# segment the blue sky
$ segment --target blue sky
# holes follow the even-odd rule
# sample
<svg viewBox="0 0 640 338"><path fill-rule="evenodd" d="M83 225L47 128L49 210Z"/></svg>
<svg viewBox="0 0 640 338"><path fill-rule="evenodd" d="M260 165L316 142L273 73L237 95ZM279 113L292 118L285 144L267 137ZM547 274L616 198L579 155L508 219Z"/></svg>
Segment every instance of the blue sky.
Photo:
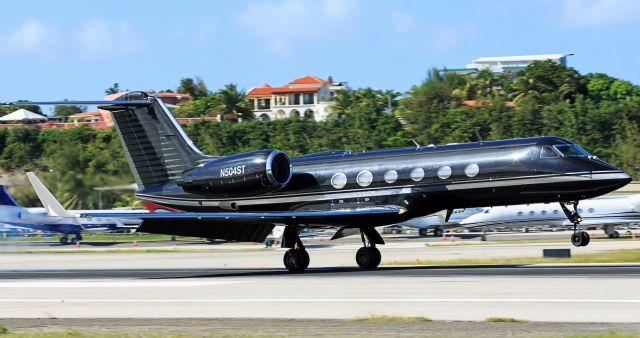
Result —
<svg viewBox="0 0 640 338"><path fill-rule="evenodd" d="M582 73L603 72L640 84L640 74L638 34L640 30L640 1L631 0L441 1L296 0L198 1L24 1L4 1L0 6L3 15L0 24L0 101L74 99L78 100L102 98L105 88L118 81L122 88L141 90L176 88L181 77L202 77L212 91L231 81L246 89L266 83L281 85L297 77L310 74L348 82L352 86L404 91L423 80L430 67L461 68L476 57L489 56L558 53L574 53L568 63Z"/></svg>

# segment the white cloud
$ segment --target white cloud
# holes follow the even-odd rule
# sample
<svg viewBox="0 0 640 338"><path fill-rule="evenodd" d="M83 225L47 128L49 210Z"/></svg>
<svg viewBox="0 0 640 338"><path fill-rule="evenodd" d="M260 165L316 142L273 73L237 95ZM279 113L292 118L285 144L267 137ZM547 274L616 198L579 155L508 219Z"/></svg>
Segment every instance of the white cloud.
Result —
<svg viewBox="0 0 640 338"><path fill-rule="evenodd" d="M128 23L124 22L115 24L100 20L91 20L86 23L83 28L74 32L73 37L81 56L92 59L103 59L115 56L122 56L129 55L140 49L140 43L134 32Z"/></svg>
<svg viewBox="0 0 640 338"><path fill-rule="evenodd" d="M264 40L265 46L272 52L282 55L291 55L295 46L301 42L323 39L334 34L340 33L354 13L356 0L283 0L276 3L259 2L250 4L243 13L239 15L238 20L253 35Z"/></svg>
<svg viewBox="0 0 640 338"><path fill-rule="evenodd" d="M53 48L57 42L57 38L53 29L37 20L28 20L21 25L18 29L8 34L4 40L6 47L9 52L15 52L29 54L42 54L49 55L54 52Z"/></svg>
<svg viewBox="0 0 640 338"><path fill-rule="evenodd" d="M415 18L412 14L405 12L395 11L391 13L391 17L394 31L401 34L407 32L411 29L415 22Z"/></svg>
<svg viewBox="0 0 640 338"><path fill-rule="evenodd" d="M565 3L565 14L567 22L572 25L581 26L593 26L615 24L621 24L640 20L640 1L634 0L570 0Z"/></svg>

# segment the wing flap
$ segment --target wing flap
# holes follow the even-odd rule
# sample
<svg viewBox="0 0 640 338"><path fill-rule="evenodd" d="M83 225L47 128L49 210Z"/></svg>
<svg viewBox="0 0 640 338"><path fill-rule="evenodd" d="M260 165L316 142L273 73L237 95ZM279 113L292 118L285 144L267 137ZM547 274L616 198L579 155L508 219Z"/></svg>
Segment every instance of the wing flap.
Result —
<svg viewBox="0 0 640 338"><path fill-rule="evenodd" d="M237 224L231 225L214 221L208 220L172 219L165 219L157 218L143 221L142 225L135 231L140 232L184 236L198 237L212 239L229 240L247 242L262 242L267 237L274 227L274 224Z"/></svg>
<svg viewBox="0 0 640 338"><path fill-rule="evenodd" d="M397 216L403 214L407 209L395 206L348 209L305 211L259 212L225 212L205 213L191 212L139 214L131 213L82 213L81 217L100 217L141 219L149 225L149 220L163 220L168 222L179 220L202 221L208 221L212 224L236 224L240 223L251 224L271 224L275 223L316 224L341 226L360 225L365 217L372 222L384 224L390 221L397 220Z"/></svg>

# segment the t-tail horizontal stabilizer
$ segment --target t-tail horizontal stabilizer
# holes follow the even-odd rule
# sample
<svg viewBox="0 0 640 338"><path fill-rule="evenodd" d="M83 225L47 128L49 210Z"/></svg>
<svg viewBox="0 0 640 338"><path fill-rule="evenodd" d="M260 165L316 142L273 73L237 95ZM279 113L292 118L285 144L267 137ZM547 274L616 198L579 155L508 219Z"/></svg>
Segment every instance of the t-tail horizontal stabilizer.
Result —
<svg viewBox="0 0 640 338"><path fill-rule="evenodd" d="M33 172L28 172L26 175L32 185L45 209L50 216L71 218L75 218L78 216L73 215L66 211L62 205L59 202Z"/></svg>

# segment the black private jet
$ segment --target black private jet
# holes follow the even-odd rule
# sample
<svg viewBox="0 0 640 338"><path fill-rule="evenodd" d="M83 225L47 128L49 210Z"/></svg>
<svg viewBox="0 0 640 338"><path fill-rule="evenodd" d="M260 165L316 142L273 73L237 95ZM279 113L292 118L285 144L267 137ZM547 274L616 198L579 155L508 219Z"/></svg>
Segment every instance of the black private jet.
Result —
<svg viewBox="0 0 640 338"><path fill-rule="evenodd" d="M385 243L374 227L398 223L444 210L450 217L452 209L536 203L558 202L574 226L571 242L576 246L586 246L590 239L588 233L582 231L577 206L579 201L609 193L632 181L624 171L590 154L574 143L560 137L538 137L442 145L419 146L358 152L344 151L328 151L290 158L284 151L269 149L220 157L204 155L191 141L161 100L144 92L129 92L112 101L54 102L29 102L24 104L64 104L97 105L111 113L139 190L135 196L149 205L172 211L168 213L130 214L109 214L108 217L132 217L144 219L138 231L143 232L242 241L263 241L276 224L286 225L281 246L288 249L284 256L284 265L290 271L304 271L309 265L309 256L297 233L304 227L339 228L332 239L360 233L364 245L356 252L356 262L363 269L376 269L382 258L376 246ZM102 214L86 214L94 218Z"/></svg>

